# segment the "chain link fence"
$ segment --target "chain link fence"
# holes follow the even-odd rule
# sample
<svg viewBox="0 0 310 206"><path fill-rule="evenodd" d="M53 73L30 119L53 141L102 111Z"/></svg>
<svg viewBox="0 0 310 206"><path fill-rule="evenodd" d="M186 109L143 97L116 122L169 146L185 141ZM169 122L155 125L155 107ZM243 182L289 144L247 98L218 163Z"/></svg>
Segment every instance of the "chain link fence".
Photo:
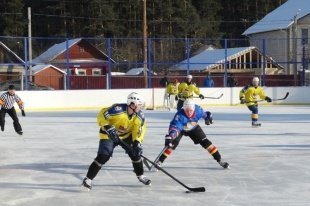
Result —
<svg viewBox="0 0 310 206"><path fill-rule="evenodd" d="M165 76L182 81L187 74L192 74L198 86L203 87L206 75L211 74L216 87L241 86L248 84L254 75L260 77L263 86L310 86L310 75L308 67L310 57L309 52L308 42L303 39L294 39L297 45L295 51L289 48L288 39L259 39L255 40L241 39L225 39L147 38L147 51L145 52L142 38L78 38L74 39L62 38L44 38L34 37L30 39L26 37L0 37L0 89L4 89L8 83L20 84L20 90L41 89L45 87L51 89L103 89L160 87L159 80ZM233 85L228 83L232 77L237 84ZM144 61L144 55L147 55L147 62ZM37 88L30 85L36 84ZM136 74L131 72L137 70ZM201 57L202 53L206 56Z"/></svg>

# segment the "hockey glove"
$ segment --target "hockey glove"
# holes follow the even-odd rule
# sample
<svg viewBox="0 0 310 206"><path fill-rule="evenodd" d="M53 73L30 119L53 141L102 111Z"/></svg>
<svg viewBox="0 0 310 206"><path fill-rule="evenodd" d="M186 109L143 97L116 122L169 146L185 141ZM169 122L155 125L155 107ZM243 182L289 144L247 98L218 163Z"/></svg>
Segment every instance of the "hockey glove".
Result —
<svg viewBox="0 0 310 206"><path fill-rule="evenodd" d="M121 141L120 140L119 136L114 126L112 125L107 125L103 126L104 131L115 144L117 144Z"/></svg>
<svg viewBox="0 0 310 206"><path fill-rule="evenodd" d="M205 125L208 125L213 124L213 118L211 112L207 111L206 113L207 115L205 119Z"/></svg>
<svg viewBox="0 0 310 206"><path fill-rule="evenodd" d="M200 99L204 99L205 98L203 94L200 94L199 97Z"/></svg>
<svg viewBox="0 0 310 206"><path fill-rule="evenodd" d="M270 97L266 96L265 99L266 101L270 103L271 101L272 103L272 99Z"/></svg>
<svg viewBox="0 0 310 206"><path fill-rule="evenodd" d="M175 101L178 101L178 95L175 95Z"/></svg>
<svg viewBox="0 0 310 206"><path fill-rule="evenodd" d="M132 151L132 155L135 157L140 157L142 154L143 149L141 143L138 141L134 141Z"/></svg>
<svg viewBox="0 0 310 206"><path fill-rule="evenodd" d="M21 110L22 116L24 116L25 118L26 115L24 110Z"/></svg>
<svg viewBox="0 0 310 206"><path fill-rule="evenodd" d="M240 104L245 104L246 102L244 98L240 98Z"/></svg>

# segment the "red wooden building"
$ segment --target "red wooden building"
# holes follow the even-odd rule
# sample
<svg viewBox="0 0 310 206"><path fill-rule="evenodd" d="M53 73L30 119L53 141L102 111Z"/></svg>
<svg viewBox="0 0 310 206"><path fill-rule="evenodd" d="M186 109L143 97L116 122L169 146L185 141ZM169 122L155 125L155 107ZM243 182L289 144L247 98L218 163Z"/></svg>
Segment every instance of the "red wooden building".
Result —
<svg viewBox="0 0 310 206"><path fill-rule="evenodd" d="M33 64L38 65L45 64L50 64L60 69L65 72L69 72L70 78L70 89L85 89L85 84L89 85L88 88L97 88L100 84L99 88L104 88L105 80L101 75L105 75L107 73L108 63L108 56L104 53L98 49L85 39L79 38L70 40L54 45L37 57L32 60ZM89 81L89 76L97 76L95 77L99 82L94 82L95 85L92 86L92 81ZM114 59L110 59L111 63L115 63Z"/></svg>
<svg viewBox="0 0 310 206"><path fill-rule="evenodd" d="M32 68L34 77L33 80L36 84L53 88L53 89L60 90L65 88L66 82L65 84L66 78L66 73L60 69L52 65L37 65Z"/></svg>

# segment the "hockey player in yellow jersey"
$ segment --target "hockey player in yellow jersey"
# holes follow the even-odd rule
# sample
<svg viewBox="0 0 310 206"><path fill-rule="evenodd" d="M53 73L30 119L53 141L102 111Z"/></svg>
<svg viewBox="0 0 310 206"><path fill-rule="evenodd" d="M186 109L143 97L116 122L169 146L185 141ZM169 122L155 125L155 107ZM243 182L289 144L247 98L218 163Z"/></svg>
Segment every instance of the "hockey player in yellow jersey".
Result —
<svg viewBox="0 0 310 206"><path fill-rule="evenodd" d="M179 111L182 109L184 101L189 98L193 98L193 96L194 94L199 95L199 98L204 99L204 95L200 93L200 89L192 82L192 75L187 75L186 80L186 81L181 83L178 88L178 95L179 99L177 105L177 110Z"/></svg>
<svg viewBox="0 0 310 206"><path fill-rule="evenodd" d="M87 174L82 183L81 190L88 191L92 188L92 181L96 176L102 167L112 156L114 148L119 145L122 146L132 161L134 171L139 181L146 185L150 185L151 181L144 174L144 170L141 156L142 152L142 142L144 138L146 127L144 116L141 110L145 103L141 95L132 92L127 98L127 104L115 104L110 107L101 109L97 117L97 123L100 128L99 133L99 146L96 158L94 160L89 167ZM132 147L132 150L119 144L121 140Z"/></svg>
<svg viewBox="0 0 310 206"><path fill-rule="evenodd" d="M270 97L266 96L261 86L259 86L259 79L258 77L254 77L252 81L252 84L246 86L241 90L239 95L241 104L246 104L248 108L252 113L251 115L252 123L252 127L260 127L261 125L262 124L258 123L258 102L257 104L258 97L263 100L265 100L268 102L272 102L272 100Z"/></svg>
<svg viewBox="0 0 310 206"><path fill-rule="evenodd" d="M167 86L166 90L168 94L169 104L169 110L172 111L173 111L174 107L174 102L178 100L178 89L179 83L177 79L173 80L175 81L169 83Z"/></svg>

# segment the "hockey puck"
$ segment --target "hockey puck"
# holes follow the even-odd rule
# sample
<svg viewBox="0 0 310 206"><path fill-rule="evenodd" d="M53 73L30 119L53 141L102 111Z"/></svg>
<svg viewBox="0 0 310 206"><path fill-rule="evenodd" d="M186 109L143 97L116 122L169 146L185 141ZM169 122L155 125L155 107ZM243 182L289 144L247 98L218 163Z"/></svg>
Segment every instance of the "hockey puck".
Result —
<svg viewBox="0 0 310 206"><path fill-rule="evenodd" d="M191 191L186 191L186 193L191 193Z"/></svg>

